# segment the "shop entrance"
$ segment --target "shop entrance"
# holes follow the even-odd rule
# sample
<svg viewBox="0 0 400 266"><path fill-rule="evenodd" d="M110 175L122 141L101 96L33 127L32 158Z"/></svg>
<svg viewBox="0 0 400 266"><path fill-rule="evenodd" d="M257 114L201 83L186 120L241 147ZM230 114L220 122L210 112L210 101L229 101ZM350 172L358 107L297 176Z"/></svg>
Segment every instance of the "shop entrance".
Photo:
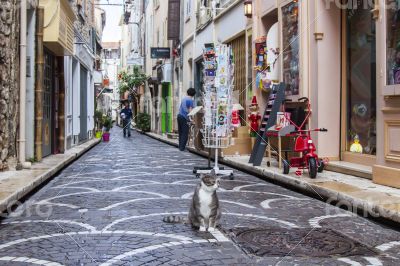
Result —
<svg viewBox="0 0 400 266"><path fill-rule="evenodd" d="M44 69L43 92L43 109L42 132L42 151L43 157L53 154L52 153L53 135L52 130L54 122L53 106L54 98L53 94L55 82L54 78L55 74L55 57L49 52L45 49L44 56Z"/></svg>
<svg viewBox="0 0 400 266"><path fill-rule="evenodd" d="M376 146L376 35L375 22L372 17L371 10L367 8L368 4L368 0L362 0L358 2L358 7L353 7L342 12L342 52L344 53L342 59L342 121L341 154L342 160L369 165L375 164Z"/></svg>
<svg viewBox="0 0 400 266"><path fill-rule="evenodd" d="M80 142L85 141L86 141L88 137L87 128L87 119L88 115L87 110L87 70L82 66L81 65L80 74L80 125L80 129L79 140Z"/></svg>
<svg viewBox="0 0 400 266"><path fill-rule="evenodd" d="M246 110L246 94L247 92L246 85L246 38L245 33L228 43L232 48L234 56L234 59L233 59L235 67L234 74L234 95L237 99L240 105ZM245 111L240 111L240 116L245 118ZM246 126L246 122L241 118L241 124Z"/></svg>
<svg viewBox="0 0 400 266"><path fill-rule="evenodd" d="M172 132L172 111L173 109L172 102L171 83L162 83L162 96L161 94L162 100L162 106L161 121L162 133Z"/></svg>

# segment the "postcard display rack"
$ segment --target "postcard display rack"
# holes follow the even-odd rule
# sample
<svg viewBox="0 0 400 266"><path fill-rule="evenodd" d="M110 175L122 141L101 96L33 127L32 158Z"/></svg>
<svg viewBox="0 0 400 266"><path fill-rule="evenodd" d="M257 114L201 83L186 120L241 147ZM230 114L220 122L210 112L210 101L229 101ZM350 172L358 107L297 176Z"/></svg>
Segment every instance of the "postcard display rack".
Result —
<svg viewBox="0 0 400 266"><path fill-rule="evenodd" d="M221 175L228 175L233 177L233 170L224 170L218 167L218 150L229 147L231 138L232 130L231 120L232 112L232 99L233 81L234 65L232 61L233 58L230 46L219 44L220 45L206 44L203 52L204 64L203 106L204 113L202 133L203 133L203 144L205 148L215 149L215 164L214 169L216 174ZM198 170L197 173L208 173L212 170Z"/></svg>

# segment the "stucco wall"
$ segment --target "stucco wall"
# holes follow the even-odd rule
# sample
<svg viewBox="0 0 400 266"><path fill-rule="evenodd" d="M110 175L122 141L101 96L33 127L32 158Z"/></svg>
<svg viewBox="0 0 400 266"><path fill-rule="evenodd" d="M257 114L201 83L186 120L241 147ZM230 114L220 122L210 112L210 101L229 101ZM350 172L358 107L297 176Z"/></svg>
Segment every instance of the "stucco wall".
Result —
<svg viewBox="0 0 400 266"><path fill-rule="evenodd" d="M324 15L319 17L316 29L324 34L323 40L317 41L316 48L317 62L317 66L311 66L314 70L311 75L317 75L317 87L312 88L313 92L312 95L317 96L317 126L328 128L328 133L318 133L318 151L320 156L339 158L340 148L340 117L341 101L340 97L341 85L341 30L340 26L341 16L339 8L333 8L325 11L323 6L319 5L319 12L324 12Z"/></svg>
<svg viewBox="0 0 400 266"><path fill-rule="evenodd" d="M216 40L219 42L225 42L231 39L236 36L240 33L244 31L246 27L247 19L243 14L243 6L244 5L240 4L235 5L235 6L220 17L215 20L216 36Z"/></svg>

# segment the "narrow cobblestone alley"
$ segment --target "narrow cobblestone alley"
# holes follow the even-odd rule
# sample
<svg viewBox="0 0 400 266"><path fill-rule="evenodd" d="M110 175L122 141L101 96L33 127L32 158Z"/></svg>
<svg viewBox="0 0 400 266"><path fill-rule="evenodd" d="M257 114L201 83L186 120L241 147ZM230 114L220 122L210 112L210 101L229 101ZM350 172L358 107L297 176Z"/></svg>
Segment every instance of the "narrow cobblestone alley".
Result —
<svg viewBox="0 0 400 266"><path fill-rule="evenodd" d="M316 200L235 170L235 180L223 179L218 194L223 210L220 229L213 233L198 233L185 224L166 224L162 220L165 215L172 214L185 216L195 186L199 181L192 173L193 166L205 165L207 160L188 152L179 152L178 149L135 132L131 138L123 138L119 128L113 129L111 142L99 144L59 174L0 223L0 264L12 265L229 265L400 265L400 232ZM288 250L285 244L289 237L298 241L298 245Z"/></svg>

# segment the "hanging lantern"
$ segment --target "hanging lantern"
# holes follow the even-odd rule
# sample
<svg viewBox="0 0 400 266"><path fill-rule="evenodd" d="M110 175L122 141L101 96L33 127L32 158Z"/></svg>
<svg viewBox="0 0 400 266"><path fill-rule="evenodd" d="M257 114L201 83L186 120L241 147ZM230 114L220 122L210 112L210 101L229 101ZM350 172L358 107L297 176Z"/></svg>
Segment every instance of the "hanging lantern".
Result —
<svg viewBox="0 0 400 266"><path fill-rule="evenodd" d="M251 18L252 16L252 0L245 0L244 3L244 14L247 18Z"/></svg>

